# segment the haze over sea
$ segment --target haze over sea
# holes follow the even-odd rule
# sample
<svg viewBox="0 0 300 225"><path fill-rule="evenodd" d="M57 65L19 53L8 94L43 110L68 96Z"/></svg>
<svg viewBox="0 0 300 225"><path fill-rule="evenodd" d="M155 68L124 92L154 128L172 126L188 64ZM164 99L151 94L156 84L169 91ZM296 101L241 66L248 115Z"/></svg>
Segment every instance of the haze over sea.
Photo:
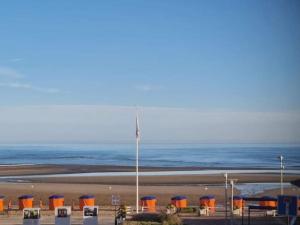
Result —
<svg viewBox="0 0 300 225"><path fill-rule="evenodd" d="M287 146L239 145L226 145L180 144L142 144L140 147L140 166L167 167L192 167L221 168L228 168L241 169L245 168L264 169L278 169L279 165L278 155L283 155L285 163L286 170L300 170L300 146ZM68 144L50 145L0 145L0 153L1 165L36 164L54 164L101 165L114 165L135 166L135 144L104 144L100 145L92 144L72 145Z"/></svg>

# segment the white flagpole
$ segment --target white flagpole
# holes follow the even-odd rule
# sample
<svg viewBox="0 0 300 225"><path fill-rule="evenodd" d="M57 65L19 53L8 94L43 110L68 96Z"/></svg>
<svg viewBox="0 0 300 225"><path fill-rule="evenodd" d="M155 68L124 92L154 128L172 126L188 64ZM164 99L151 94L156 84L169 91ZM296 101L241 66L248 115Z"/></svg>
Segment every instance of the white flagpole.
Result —
<svg viewBox="0 0 300 225"><path fill-rule="evenodd" d="M283 171L284 167L283 162L283 156L281 155L279 156L280 162L280 192L282 196L283 194Z"/></svg>
<svg viewBox="0 0 300 225"><path fill-rule="evenodd" d="M139 135L140 135L138 119L138 113L136 116L136 213L139 213L139 137L140 139Z"/></svg>

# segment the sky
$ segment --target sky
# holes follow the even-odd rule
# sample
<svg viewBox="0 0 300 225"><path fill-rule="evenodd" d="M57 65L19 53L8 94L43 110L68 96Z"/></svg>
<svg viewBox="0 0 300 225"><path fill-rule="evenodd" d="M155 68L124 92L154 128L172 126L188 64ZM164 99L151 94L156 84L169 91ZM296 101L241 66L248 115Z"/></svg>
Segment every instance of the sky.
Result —
<svg viewBox="0 0 300 225"><path fill-rule="evenodd" d="M134 128L135 107L138 106L141 112L141 124L143 128L143 138L148 141L176 142L299 143L300 137L300 41L300 2L296 0L210 1L189 0L189 1L162 0L143 1L139 0L117 1L13 1L0 2L0 99L0 143L43 142L80 142L131 141ZM55 130L54 124L64 132L63 136Z"/></svg>

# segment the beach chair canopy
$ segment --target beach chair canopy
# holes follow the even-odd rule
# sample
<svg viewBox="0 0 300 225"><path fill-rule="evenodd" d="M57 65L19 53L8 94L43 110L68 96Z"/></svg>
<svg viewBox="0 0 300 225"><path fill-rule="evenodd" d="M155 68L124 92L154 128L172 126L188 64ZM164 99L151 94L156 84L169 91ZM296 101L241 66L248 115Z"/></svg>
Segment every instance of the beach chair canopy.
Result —
<svg viewBox="0 0 300 225"><path fill-rule="evenodd" d="M50 198L48 199L60 199L65 197L62 195L52 195L48 197Z"/></svg>
<svg viewBox="0 0 300 225"><path fill-rule="evenodd" d="M142 201L149 200L154 200L157 198L154 196L145 196L141 198Z"/></svg>
<svg viewBox="0 0 300 225"><path fill-rule="evenodd" d="M29 199L33 198L33 195L23 195L18 198L20 199Z"/></svg>
<svg viewBox="0 0 300 225"><path fill-rule="evenodd" d="M172 200L185 200L188 198L185 196L175 196L170 199Z"/></svg>
<svg viewBox="0 0 300 225"><path fill-rule="evenodd" d="M270 196L263 196L263 198L262 196L260 200L263 201L277 201L277 198Z"/></svg>
<svg viewBox="0 0 300 225"><path fill-rule="evenodd" d="M91 199L96 197L93 195L83 195L79 197L81 198L79 199Z"/></svg>
<svg viewBox="0 0 300 225"><path fill-rule="evenodd" d="M242 200L243 198L243 196L239 195L235 195L237 196L233 196L233 200Z"/></svg>
<svg viewBox="0 0 300 225"><path fill-rule="evenodd" d="M213 199L216 197L213 195L208 195L200 197L200 201L202 199Z"/></svg>

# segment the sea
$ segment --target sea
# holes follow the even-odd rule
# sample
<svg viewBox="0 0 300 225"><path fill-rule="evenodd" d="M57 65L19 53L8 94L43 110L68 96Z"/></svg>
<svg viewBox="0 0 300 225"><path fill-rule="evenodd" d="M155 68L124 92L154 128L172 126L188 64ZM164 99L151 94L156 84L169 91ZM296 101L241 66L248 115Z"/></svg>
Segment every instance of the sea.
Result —
<svg viewBox="0 0 300 225"><path fill-rule="evenodd" d="M282 155L284 164L286 170L300 170L300 146L282 145L241 145L207 144L141 144L139 150L139 162L141 166L158 167L200 167L214 169L222 168L243 169L278 169L280 165L279 156ZM136 158L136 147L134 143L132 144L20 144L0 145L0 165L29 165L48 164L65 165L69 164L82 165L111 165L134 166Z"/></svg>

